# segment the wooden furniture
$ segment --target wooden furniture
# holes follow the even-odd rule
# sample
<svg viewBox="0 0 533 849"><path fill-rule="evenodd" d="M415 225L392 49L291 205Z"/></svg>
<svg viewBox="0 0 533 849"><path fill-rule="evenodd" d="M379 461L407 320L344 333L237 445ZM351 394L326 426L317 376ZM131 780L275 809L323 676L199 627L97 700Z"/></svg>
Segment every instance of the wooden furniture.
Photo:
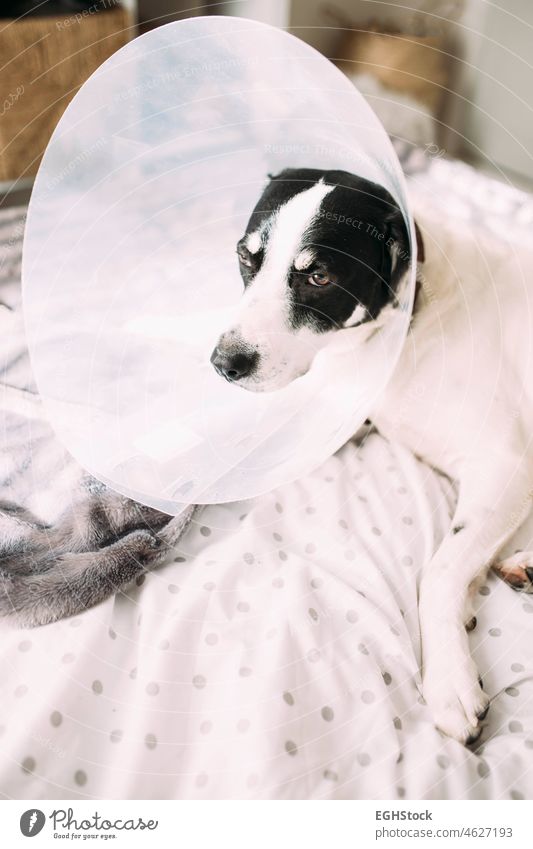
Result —
<svg viewBox="0 0 533 849"><path fill-rule="evenodd" d="M0 181L18 181L35 175L49 139L67 105L83 83L100 64L135 35L131 13L110 0L106 0L107 8L96 13L86 12L65 17L47 16L28 16L19 20L0 20L0 92Z"/></svg>

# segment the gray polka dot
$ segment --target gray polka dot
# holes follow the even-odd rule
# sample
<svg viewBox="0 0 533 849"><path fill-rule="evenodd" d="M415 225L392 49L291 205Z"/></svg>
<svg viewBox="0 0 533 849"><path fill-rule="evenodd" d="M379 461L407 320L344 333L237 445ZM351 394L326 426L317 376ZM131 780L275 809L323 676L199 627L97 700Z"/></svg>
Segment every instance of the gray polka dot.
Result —
<svg viewBox="0 0 533 849"><path fill-rule="evenodd" d="M142 574L138 576L135 581L136 585L140 587L141 586L143 585L146 579L146 575Z"/></svg>
<svg viewBox="0 0 533 849"><path fill-rule="evenodd" d="M478 774L481 778L487 778L490 773L490 769L488 765L485 760L480 760L477 766L477 770Z"/></svg>
<svg viewBox="0 0 533 849"><path fill-rule="evenodd" d="M281 542L283 539L282 535L277 532L274 532L273 535L274 540L278 542Z"/></svg>
<svg viewBox="0 0 533 849"><path fill-rule="evenodd" d="M123 736L123 731L120 729L115 729L111 731L110 736L110 741L113 743L118 743L122 740Z"/></svg>
<svg viewBox="0 0 533 849"><path fill-rule="evenodd" d="M209 733L212 729L212 722L208 720L206 720L201 723L200 728L200 732L205 735Z"/></svg>
<svg viewBox="0 0 533 849"><path fill-rule="evenodd" d="M526 747L532 749L533 749L533 739L526 739L524 742Z"/></svg>
<svg viewBox="0 0 533 849"><path fill-rule="evenodd" d="M117 637L117 635L115 631L111 628L109 628L108 633L110 639L115 640Z"/></svg>
<svg viewBox="0 0 533 849"><path fill-rule="evenodd" d="M390 630L392 634L396 636L400 636L400 630L395 626L390 626Z"/></svg>
<svg viewBox="0 0 533 849"><path fill-rule="evenodd" d="M397 730L401 730L402 728L402 722L400 718L398 717L394 717L393 722L394 726Z"/></svg>
<svg viewBox="0 0 533 849"><path fill-rule="evenodd" d="M488 633L494 637L500 637L502 632L500 628L491 628Z"/></svg>
<svg viewBox="0 0 533 849"><path fill-rule="evenodd" d="M248 677L252 675L252 669L249 667L241 667L239 670L239 676L244 677Z"/></svg>
<svg viewBox="0 0 533 849"><path fill-rule="evenodd" d="M310 582L310 586L314 589L320 589L323 585L323 580L320 578L313 578Z"/></svg>
<svg viewBox="0 0 533 849"><path fill-rule="evenodd" d="M511 670L515 672L520 672L524 671L524 667L523 664L519 663L514 663L512 664L511 665Z"/></svg>
<svg viewBox="0 0 533 849"><path fill-rule="evenodd" d="M324 706L321 710L321 715L324 720L328 722L332 721L334 718L334 713L333 709L329 706Z"/></svg>
<svg viewBox="0 0 533 849"><path fill-rule="evenodd" d="M168 591L172 594L178 594L180 591L180 587L177 585L173 584L169 584L168 587Z"/></svg>
<svg viewBox="0 0 533 849"><path fill-rule="evenodd" d="M84 786L87 782L87 774L82 770L77 770L74 775L74 780L76 784L80 786Z"/></svg>
<svg viewBox="0 0 533 849"><path fill-rule="evenodd" d="M381 536L382 534L382 532L378 527L374 526L371 528L373 534L377 536Z"/></svg>
<svg viewBox="0 0 533 849"><path fill-rule="evenodd" d="M438 764L440 768L445 769L449 766L450 762L449 758L447 756L440 754L438 754L436 759Z"/></svg>
<svg viewBox="0 0 533 849"><path fill-rule="evenodd" d="M361 642L358 646L358 648L359 652L367 656L369 655L369 651L365 644Z"/></svg>
<svg viewBox="0 0 533 849"><path fill-rule="evenodd" d="M519 689L515 687L511 686L506 688L505 689L505 693L510 696L513 697L517 697L519 694Z"/></svg>
<svg viewBox="0 0 533 849"><path fill-rule="evenodd" d="M103 685L101 681L97 679L92 682L92 690L94 694L98 695L102 694L103 690Z"/></svg>
<svg viewBox="0 0 533 849"><path fill-rule="evenodd" d="M397 786L396 791L399 798L404 798L405 796L405 788L401 786Z"/></svg>
<svg viewBox="0 0 533 849"><path fill-rule="evenodd" d="M277 502L276 501L275 507L276 511L281 514L283 511L283 507L281 503Z"/></svg>
<svg viewBox="0 0 533 849"><path fill-rule="evenodd" d="M166 650L170 647L170 643L169 640L165 639L159 642L159 649L162 650Z"/></svg>
<svg viewBox="0 0 533 849"><path fill-rule="evenodd" d="M513 720L509 722L508 726L509 730L513 733L519 733L523 731L523 727L522 723L516 720Z"/></svg>
<svg viewBox="0 0 533 849"><path fill-rule="evenodd" d="M241 601L237 603L237 609L239 612L246 613L250 611L250 607L249 603L242 601Z"/></svg>
<svg viewBox="0 0 533 849"><path fill-rule="evenodd" d="M201 773L196 776L195 782L196 786L200 788L205 787L208 783L209 779L207 774L205 773Z"/></svg>
<svg viewBox="0 0 533 849"><path fill-rule="evenodd" d="M243 558L246 564L251 565L254 563L255 559L254 555L250 552L246 552L243 556Z"/></svg>
<svg viewBox="0 0 533 849"><path fill-rule="evenodd" d="M30 756L26 756L22 762L21 767L22 771L27 774L33 773L36 768L36 762L34 758Z"/></svg>
<svg viewBox="0 0 533 849"><path fill-rule="evenodd" d="M527 613L533 613L533 605L529 602L525 602L522 606L523 610Z"/></svg>
<svg viewBox="0 0 533 849"><path fill-rule="evenodd" d="M130 679L135 680L137 677L137 668L133 668L130 672L129 675Z"/></svg>
<svg viewBox="0 0 533 849"><path fill-rule="evenodd" d="M347 530L348 528L348 524L345 519L340 519L338 522L339 526L342 528Z"/></svg>
<svg viewBox="0 0 533 849"><path fill-rule="evenodd" d="M324 778L327 780L333 781L337 781L338 779L338 774L332 770L326 769L323 774Z"/></svg>
<svg viewBox="0 0 533 849"><path fill-rule="evenodd" d="M346 616L347 621L351 624L357 623L358 619L358 615L355 610L351 609L347 611Z"/></svg>
<svg viewBox="0 0 533 849"><path fill-rule="evenodd" d="M316 546L312 543L307 543L305 547L305 553L310 554L312 554L316 552Z"/></svg>
<svg viewBox="0 0 533 849"><path fill-rule="evenodd" d="M28 688L26 685L22 684L22 685L17 686L14 692L16 698L20 698L24 697L27 693L28 692Z"/></svg>
<svg viewBox="0 0 533 849"><path fill-rule="evenodd" d="M296 755L298 751L297 745L292 740L288 740L285 744L285 749L288 754L292 756Z"/></svg>
<svg viewBox="0 0 533 849"><path fill-rule="evenodd" d="M387 686L391 684L392 680L392 677L389 672L383 672L382 675L384 682Z"/></svg>
<svg viewBox="0 0 533 849"><path fill-rule="evenodd" d="M287 705L292 706L294 705L295 701L293 696L290 692L286 691L283 694L283 698Z"/></svg>
<svg viewBox="0 0 533 849"><path fill-rule="evenodd" d="M207 682L205 676L200 674L196 674L192 679L192 683L195 688L200 690L205 688Z"/></svg>
<svg viewBox="0 0 533 849"><path fill-rule="evenodd" d="M218 643L219 639L218 635L215 633L208 633L205 638L206 645L207 644L212 646Z"/></svg>
<svg viewBox="0 0 533 849"><path fill-rule="evenodd" d="M62 663L67 664L72 663L75 659L75 655L71 653L66 653L62 658Z"/></svg>
<svg viewBox="0 0 533 849"><path fill-rule="evenodd" d="M357 755L357 759L358 763L362 766L367 766L371 761L371 757L366 753L360 753L358 754Z"/></svg>
<svg viewBox="0 0 533 849"><path fill-rule="evenodd" d="M282 561L287 561L288 557L287 553L283 550L279 550L278 555L279 559Z"/></svg>
<svg viewBox="0 0 533 849"><path fill-rule="evenodd" d="M18 645L18 650L21 652L28 652L31 648L33 643L29 640L22 640Z"/></svg>
<svg viewBox="0 0 533 849"><path fill-rule="evenodd" d="M186 557L182 556L177 556L174 560L174 562L181 563L185 563L186 561Z"/></svg>
<svg viewBox="0 0 533 849"><path fill-rule="evenodd" d="M487 585L482 585L479 589L479 594L483 596L487 596L490 595L491 590L490 589Z"/></svg>
<svg viewBox="0 0 533 849"><path fill-rule="evenodd" d="M154 733L148 733L145 737L145 743L146 747L150 750L154 750L157 746L157 739Z"/></svg>
<svg viewBox="0 0 533 849"><path fill-rule="evenodd" d="M50 718L51 725L54 727L59 727L61 724L63 719L62 714L58 711L56 710L51 713Z"/></svg>
<svg viewBox="0 0 533 849"><path fill-rule="evenodd" d="M514 800L522 800L525 798L523 794L519 791L513 788L510 792L510 798Z"/></svg>
<svg viewBox="0 0 533 849"><path fill-rule="evenodd" d="M320 650L314 648L310 650L309 650L306 656L308 661L312 663L314 663L320 660L321 656L321 654Z"/></svg>
<svg viewBox="0 0 533 849"><path fill-rule="evenodd" d="M401 518L404 525L410 526L413 524L413 520L412 517L408 516L405 516Z"/></svg>
<svg viewBox="0 0 533 849"><path fill-rule="evenodd" d="M146 693L151 696L156 696L159 692L159 685L155 682L149 682L146 687Z"/></svg>
<svg viewBox="0 0 533 849"><path fill-rule="evenodd" d="M238 721L237 725L237 729L239 733L245 733L249 730L250 724L249 720L245 718L243 718Z"/></svg>
<svg viewBox="0 0 533 849"><path fill-rule="evenodd" d="M309 608L308 613L311 619L316 622L316 620L317 622L319 617L317 611L313 608Z"/></svg>
<svg viewBox="0 0 533 849"><path fill-rule="evenodd" d="M212 532L210 528L206 526L201 526L200 529L200 534L205 537L206 537L210 536Z"/></svg>
<svg viewBox="0 0 533 849"><path fill-rule="evenodd" d="M361 697L362 701L366 704L370 704L374 702L375 698L374 694L370 691L366 690L362 692Z"/></svg>

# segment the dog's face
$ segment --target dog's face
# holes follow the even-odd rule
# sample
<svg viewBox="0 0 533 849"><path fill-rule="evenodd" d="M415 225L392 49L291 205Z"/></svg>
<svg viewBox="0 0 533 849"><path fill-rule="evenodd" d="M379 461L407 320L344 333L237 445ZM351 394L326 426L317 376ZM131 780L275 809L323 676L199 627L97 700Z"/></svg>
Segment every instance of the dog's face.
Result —
<svg viewBox="0 0 533 849"><path fill-rule="evenodd" d="M235 325L221 335L210 359L220 376L249 390L266 391L281 388L308 370L317 351L339 330L375 321L386 306L395 306L395 291L408 266L409 241L404 219L393 197L382 187L343 171L323 171L311 169L287 169L270 180L251 216L244 235L238 243L237 252L245 290L239 306Z"/></svg>

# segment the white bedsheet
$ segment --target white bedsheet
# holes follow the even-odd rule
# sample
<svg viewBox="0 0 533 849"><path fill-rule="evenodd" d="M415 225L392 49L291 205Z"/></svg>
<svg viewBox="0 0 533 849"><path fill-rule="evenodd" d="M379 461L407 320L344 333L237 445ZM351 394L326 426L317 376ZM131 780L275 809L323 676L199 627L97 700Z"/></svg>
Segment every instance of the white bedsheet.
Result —
<svg viewBox="0 0 533 849"><path fill-rule="evenodd" d="M448 481L413 458L410 453L373 433L359 449L351 442L310 477L253 501L206 508L173 562L147 576L142 584L75 619L25 633L1 626L0 793L12 798L533 798L533 601L490 576L478 597L478 625L470 640L492 704L483 737L474 753L437 732L420 695L420 645L416 603L419 572L447 528L455 496ZM520 533L525 548L529 531Z"/></svg>

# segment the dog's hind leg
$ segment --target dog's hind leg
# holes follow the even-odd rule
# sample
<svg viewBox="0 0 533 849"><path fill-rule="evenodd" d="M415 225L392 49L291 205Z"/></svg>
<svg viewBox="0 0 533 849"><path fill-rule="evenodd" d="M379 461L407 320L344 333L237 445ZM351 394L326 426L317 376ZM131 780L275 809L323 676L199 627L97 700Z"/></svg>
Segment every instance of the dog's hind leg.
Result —
<svg viewBox="0 0 533 849"><path fill-rule="evenodd" d="M510 585L513 589L528 593L533 593L533 552L529 551L522 551L514 554L514 555L497 562L493 565L493 569L500 578Z"/></svg>
<svg viewBox="0 0 533 849"><path fill-rule="evenodd" d="M489 698L482 690L478 674L470 654L464 618L471 615L467 608L471 584L484 575L500 549L526 517L531 506L531 484L521 456L510 454L491 459L490 477L487 478L487 458L472 459L464 467L460 482L459 499L451 530L446 536L423 573L420 590L420 620L422 639L423 687L425 700L432 711L437 727L447 734L464 743L472 743L481 734L480 721L488 710Z"/></svg>

